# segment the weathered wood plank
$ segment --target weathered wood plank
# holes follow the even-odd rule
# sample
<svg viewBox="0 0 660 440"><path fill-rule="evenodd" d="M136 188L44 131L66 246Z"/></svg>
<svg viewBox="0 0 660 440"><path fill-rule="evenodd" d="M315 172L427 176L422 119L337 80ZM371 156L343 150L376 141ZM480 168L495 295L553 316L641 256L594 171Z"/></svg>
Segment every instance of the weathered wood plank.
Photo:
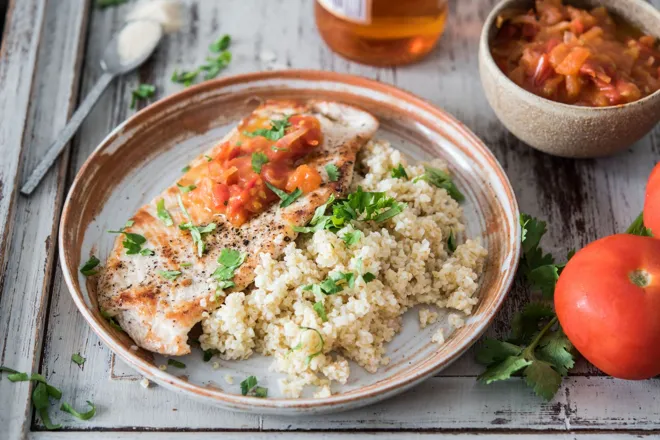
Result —
<svg viewBox="0 0 660 440"><path fill-rule="evenodd" d="M3 54L2 66L8 58L12 65L2 81L0 92L2 97L3 115L13 115L12 123L3 123L0 132L10 127L7 135L0 135L0 168L19 165L14 159L21 153L23 158L19 168L23 173L34 165L57 132L64 124L76 98L80 57L84 39L87 10L84 2L50 3L44 13L44 2L15 2L6 36L8 45ZM6 268L2 272L0 307L0 363L21 371L36 372L39 366L43 326L51 281L55 250L55 234L61 206L68 161L66 154L57 167L49 173L33 196L28 199L19 197L9 204L14 204L13 220L0 218L0 228L14 222L11 239L7 241ZM0 381L0 424L3 438L17 439L22 437L28 428L31 411L29 383L11 383L4 376ZM41 38L32 84L26 83L33 75L27 70L34 55L32 49ZM9 174L4 174L7 184L5 195L10 200L14 189ZM44 16L43 34L40 38L41 21ZM22 64L14 56L27 57ZM23 75L19 81L13 75ZM27 42L31 42L30 47L23 47Z"/></svg>
<svg viewBox="0 0 660 440"><path fill-rule="evenodd" d="M225 440L311 440L337 440L352 439L375 440L385 437L391 440L496 440L504 438L503 434L490 433L442 432L427 433L421 432L397 432L385 431L360 433L353 431L339 432L335 433L314 431L308 432L212 432L207 433L197 432L146 432L138 434L141 440L204 440L221 438ZM649 438L657 438L656 434L640 433L558 433L554 432L542 433L518 433L506 433L506 439L519 440L547 440L551 438L557 440L627 440ZM35 432L30 435L29 439L40 440L121 440L135 439L137 434L130 432Z"/></svg>

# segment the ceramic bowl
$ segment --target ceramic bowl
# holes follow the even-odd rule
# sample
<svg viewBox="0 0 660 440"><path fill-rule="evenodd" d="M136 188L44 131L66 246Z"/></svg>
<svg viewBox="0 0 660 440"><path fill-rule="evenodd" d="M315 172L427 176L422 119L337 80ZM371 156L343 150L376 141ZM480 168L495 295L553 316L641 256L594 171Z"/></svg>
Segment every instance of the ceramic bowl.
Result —
<svg viewBox="0 0 660 440"><path fill-rule="evenodd" d="M533 0L504 0L495 7L486 20L482 31L479 48L479 64L481 80L489 103L502 123L517 137L534 148L553 155L576 158L590 158L610 155L626 149L650 131L660 120L660 91L635 102L622 105L598 108L569 105L556 102L535 95L521 88L508 78L495 63L490 50L490 41L497 35L496 18L505 9L533 7ZM566 2L581 7L603 6L653 36L660 37L660 12L644 0L592 0L574 1L570 0Z"/></svg>
<svg viewBox="0 0 660 440"><path fill-rule="evenodd" d="M82 167L75 179L64 207L60 226L59 251L64 277L77 307L93 330L114 353L142 375L170 389L223 408L265 414L297 415L345 410L372 403L405 390L449 365L469 348L487 328L504 300L514 277L520 254L519 214L514 194L505 174L491 153L477 137L447 113L399 89L360 77L315 71L285 71L247 74L206 82L156 102L117 127L99 146ZM220 361L217 369L204 362L200 348L179 359L186 364L186 369L161 371L157 366L168 362L163 357L141 350L132 350L133 342L123 333L112 328L98 313L94 286L80 274L78 268L92 253L104 261L113 246L114 236L105 232L123 224L130 215L180 176L180 169L220 139L262 101L268 99L323 99L340 101L361 107L375 115L381 124L377 137L388 139L413 160L441 157L448 163L457 184L467 198L462 204L468 236L480 238L489 253L478 293L479 302L463 328L456 330L441 347L430 340L441 326L448 330L447 312L435 325L420 330L417 310L411 310L403 317L403 331L386 347L391 363L372 375L351 362L351 376L345 385L333 386L333 396L313 399L311 388L299 399L286 398L280 394L277 380L283 376L268 370L273 358L255 356L243 361ZM268 399L241 396L239 382L249 375L258 376L259 384L269 388ZM235 384L229 384L225 379L226 375L234 376Z"/></svg>

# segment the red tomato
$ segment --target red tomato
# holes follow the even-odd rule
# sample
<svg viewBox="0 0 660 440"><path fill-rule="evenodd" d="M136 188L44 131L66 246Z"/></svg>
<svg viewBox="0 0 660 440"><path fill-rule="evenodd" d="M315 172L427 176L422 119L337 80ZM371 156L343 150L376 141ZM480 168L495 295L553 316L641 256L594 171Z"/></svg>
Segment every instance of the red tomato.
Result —
<svg viewBox="0 0 660 440"><path fill-rule="evenodd" d="M219 211L225 211L230 195L228 186L224 184L220 183L214 183L212 189L212 201L215 209Z"/></svg>
<svg viewBox="0 0 660 440"><path fill-rule="evenodd" d="M567 336L584 357L607 374L624 379L647 379L660 374L660 240L625 234L618 234L595 241L578 252L568 263L559 278L555 292L555 305L558 318Z"/></svg>
<svg viewBox="0 0 660 440"><path fill-rule="evenodd" d="M658 163L653 170L650 176L647 184L644 208L644 223L647 228L650 228L656 238L660 238L660 163Z"/></svg>

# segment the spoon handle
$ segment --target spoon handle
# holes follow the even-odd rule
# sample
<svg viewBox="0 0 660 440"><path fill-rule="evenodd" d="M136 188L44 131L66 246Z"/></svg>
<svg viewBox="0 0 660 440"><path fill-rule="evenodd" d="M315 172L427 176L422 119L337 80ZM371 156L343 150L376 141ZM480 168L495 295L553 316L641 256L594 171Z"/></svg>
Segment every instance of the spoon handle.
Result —
<svg viewBox="0 0 660 440"><path fill-rule="evenodd" d="M102 94L115 77L115 75L107 72L104 72L73 115L67 124L60 132L54 141L49 147L45 154L26 180L21 189L21 193L25 195L30 195L35 189L57 159L60 154L73 136L77 131L84 120L90 112Z"/></svg>

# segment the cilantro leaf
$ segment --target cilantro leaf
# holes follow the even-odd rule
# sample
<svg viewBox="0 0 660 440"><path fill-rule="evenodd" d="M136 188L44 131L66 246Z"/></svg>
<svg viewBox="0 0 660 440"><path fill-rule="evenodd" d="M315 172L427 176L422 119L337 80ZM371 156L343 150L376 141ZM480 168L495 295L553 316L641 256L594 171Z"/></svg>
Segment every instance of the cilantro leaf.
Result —
<svg viewBox="0 0 660 440"><path fill-rule="evenodd" d="M338 181L340 176L340 172L338 168L335 164L329 164L325 166L325 168L330 182L334 182Z"/></svg>
<svg viewBox="0 0 660 440"><path fill-rule="evenodd" d="M553 299L554 291L559 275L558 267L554 264L537 267L529 272L528 271L527 278L530 283L532 288L540 290L544 298L549 299Z"/></svg>
<svg viewBox="0 0 660 440"><path fill-rule="evenodd" d="M218 259L218 263L222 264L226 266L238 266L242 264L244 257L239 251L232 249L223 249Z"/></svg>
<svg viewBox="0 0 660 440"><path fill-rule="evenodd" d="M101 9L104 9L108 7L117 6L128 2L128 0L97 0L96 3L97 7Z"/></svg>
<svg viewBox="0 0 660 440"><path fill-rule="evenodd" d="M249 376L244 380L240 383L241 391L242 396L246 396L252 392L254 396L262 398L267 397L267 389L262 387L257 387L258 381L255 376Z"/></svg>
<svg viewBox="0 0 660 440"><path fill-rule="evenodd" d="M232 54L227 51L222 51L218 56L214 57L206 57L206 63L200 66L199 70L205 72L204 79L207 80L217 77L220 72L228 66L232 59Z"/></svg>
<svg viewBox="0 0 660 440"><path fill-rule="evenodd" d="M453 232L451 230L448 238L447 241L447 246L448 250L452 253L456 251L457 246L456 239Z"/></svg>
<svg viewBox="0 0 660 440"><path fill-rule="evenodd" d="M214 355L221 353L216 349L209 349L204 351L203 352L203 361L206 362L210 361Z"/></svg>
<svg viewBox="0 0 660 440"><path fill-rule="evenodd" d="M196 78L201 71L198 69L193 71L182 71L180 72L176 69L171 77L171 81L175 83L179 83L184 85L186 87L190 86Z"/></svg>
<svg viewBox="0 0 660 440"><path fill-rule="evenodd" d="M490 338L486 338L476 351L476 361L481 364L486 366L503 361L509 357L515 357L521 354L522 350L520 346Z"/></svg>
<svg viewBox="0 0 660 440"><path fill-rule="evenodd" d="M566 376L569 370L574 367L575 363L573 355L571 352L573 347L561 328L556 331L548 333L541 339L536 355L539 359L547 362L552 365L557 372L562 376Z"/></svg>
<svg viewBox="0 0 660 440"><path fill-rule="evenodd" d="M397 178L407 180L409 179L408 175L406 171L403 167L402 164L399 164L398 167L392 169L391 172L391 177L393 178Z"/></svg>
<svg viewBox="0 0 660 440"><path fill-rule="evenodd" d="M532 364L532 362L520 356L509 356L501 362L493 364L486 369L477 379L484 383L489 384L495 381L499 381L508 379L516 373Z"/></svg>
<svg viewBox="0 0 660 440"><path fill-rule="evenodd" d="M289 122L289 116L287 116L281 120L270 120L271 127L268 129L258 129L252 132L244 131L243 134L248 137L255 137L260 136L264 137L269 140L273 141L277 141L282 138L285 134L285 129L292 125Z"/></svg>
<svg viewBox="0 0 660 440"><path fill-rule="evenodd" d="M231 36L227 34L225 34L209 46L209 50L212 52L218 52L225 51L230 46L231 40Z"/></svg>
<svg viewBox="0 0 660 440"><path fill-rule="evenodd" d="M413 180L413 183L418 181L423 180L439 188L445 189L452 198L458 202L462 202L465 198L463 194L458 189L449 175L440 169L428 166L425 166L425 173Z"/></svg>
<svg viewBox="0 0 660 440"><path fill-rule="evenodd" d="M138 100L147 99L154 96L156 88L153 84L139 84L137 88L133 90L131 94L132 96L130 107L131 109L135 108Z"/></svg>
<svg viewBox="0 0 660 440"><path fill-rule="evenodd" d="M185 173L189 171L192 168L188 165L184 167L181 170L181 172Z"/></svg>
<svg viewBox="0 0 660 440"><path fill-rule="evenodd" d="M99 272L95 270L94 269L100 264L100 260L96 257L92 255L86 263L81 267L80 271L83 275L87 276L91 276L95 275Z"/></svg>
<svg viewBox="0 0 660 440"><path fill-rule="evenodd" d="M323 301L319 301L313 304L313 310L316 312L323 322L327 322L328 320Z"/></svg>
<svg viewBox="0 0 660 440"><path fill-rule="evenodd" d="M639 215L633 222L626 231L626 233L634 235L643 236L653 237L653 234L650 228L645 227L643 219L643 213L640 213Z"/></svg>
<svg viewBox="0 0 660 440"><path fill-rule="evenodd" d="M173 271L167 270L161 270L157 272L160 276L168 280L175 280L182 272L174 270Z"/></svg>
<svg viewBox="0 0 660 440"><path fill-rule="evenodd" d="M83 413L77 411L69 404L65 402L61 404L60 410L68 413L81 420L89 420L95 415L96 411L95 405L91 402L87 400L87 404L92 408L88 411Z"/></svg>
<svg viewBox="0 0 660 440"><path fill-rule="evenodd" d="M359 242L363 234L360 230L356 230L351 232L347 232L342 236L342 240L344 241L347 246L351 246Z"/></svg>
<svg viewBox="0 0 660 440"><path fill-rule="evenodd" d="M217 261L220 266L212 273L212 277L217 281L217 289L224 290L235 286L235 284L232 280L234 276L236 269L241 266L245 258L245 254L242 254L238 251L231 249L223 249Z"/></svg>
<svg viewBox="0 0 660 440"><path fill-rule="evenodd" d="M276 194L281 200L281 202L279 206L283 208L287 207L300 197L303 193L301 189L297 188L290 194L274 186L268 182L265 182L268 188Z"/></svg>
<svg viewBox="0 0 660 440"><path fill-rule="evenodd" d="M262 152L254 152L256 153L252 153L251 160L252 169L253 169L255 173L260 174L263 166L269 162L268 157Z"/></svg>
<svg viewBox="0 0 660 440"><path fill-rule="evenodd" d="M125 232L124 229L126 228L122 228L117 231L107 231L113 233L119 233L124 234L124 239L122 242L123 247L126 249L126 255L133 255L140 254L143 244L146 243L146 238L140 234L134 233ZM133 221L129 221L132 225Z"/></svg>
<svg viewBox="0 0 660 440"><path fill-rule="evenodd" d="M168 227L173 225L174 223L172 218L169 212L165 209L164 199L159 199L156 206L157 208L157 215L160 220Z"/></svg>
<svg viewBox="0 0 660 440"><path fill-rule="evenodd" d="M187 193L197 188L195 184L191 184L186 186L180 185L182 184L177 183L177 186L182 193Z"/></svg>
<svg viewBox="0 0 660 440"><path fill-rule="evenodd" d="M536 333L538 333L541 320L554 318L555 314L551 307L542 303L528 303L521 312L516 313L512 321L512 332L508 340L515 344L520 344L529 343Z"/></svg>
<svg viewBox="0 0 660 440"><path fill-rule="evenodd" d="M526 255L532 250L538 247L541 239L547 230L546 223L523 213L520 217L520 221L522 230L522 249L524 254Z"/></svg>
<svg viewBox="0 0 660 440"><path fill-rule="evenodd" d="M114 317L108 312L102 309L99 309L101 315L109 324L112 327L116 330L123 332L123 330Z"/></svg>
<svg viewBox="0 0 660 440"><path fill-rule="evenodd" d="M84 365L86 359L83 357L78 353L74 353L71 358L72 362L73 362L80 366Z"/></svg>
<svg viewBox="0 0 660 440"><path fill-rule="evenodd" d="M548 401L552 399L555 394L558 390L560 386L562 378L560 374L555 371L548 363L541 361L534 361L525 369L524 373L525 381L529 387L533 389L538 396L543 398Z"/></svg>
<svg viewBox="0 0 660 440"><path fill-rule="evenodd" d="M376 279L376 277L373 273L369 272L366 272L362 277L365 282L368 283Z"/></svg>
<svg viewBox="0 0 660 440"><path fill-rule="evenodd" d="M176 368L182 369L186 368L186 367L185 363L179 361L174 359L168 359L168 365L172 366Z"/></svg>

